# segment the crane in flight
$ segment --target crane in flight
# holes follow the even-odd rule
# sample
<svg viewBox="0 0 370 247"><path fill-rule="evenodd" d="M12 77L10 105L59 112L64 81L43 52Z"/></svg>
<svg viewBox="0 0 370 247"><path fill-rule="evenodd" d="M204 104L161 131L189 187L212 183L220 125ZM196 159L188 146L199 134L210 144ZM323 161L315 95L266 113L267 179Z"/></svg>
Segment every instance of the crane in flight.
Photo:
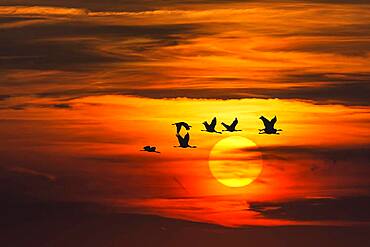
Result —
<svg viewBox="0 0 370 247"><path fill-rule="evenodd" d="M263 116L262 116L259 118L263 121L264 127L263 129L259 129L259 134L279 134L278 132L283 130L280 129L275 129L274 126L277 120L277 118L276 116L270 120L267 119Z"/></svg>
<svg viewBox="0 0 370 247"><path fill-rule="evenodd" d="M161 153L157 151L156 152L156 147L154 146L144 146L142 151L141 149L140 151L152 152L157 153Z"/></svg>
<svg viewBox="0 0 370 247"><path fill-rule="evenodd" d="M237 124L238 124L238 120L236 117L233 122L229 125L228 125L223 122L221 123L224 127L226 129L221 131L235 132L238 131L243 131L241 130L237 130L235 129Z"/></svg>
<svg viewBox="0 0 370 247"><path fill-rule="evenodd" d="M178 138L179 146L175 146L173 147L188 148L196 148L196 146L190 146L189 143L190 136L188 132L183 138L180 134L176 134L177 140Z"/></svg>
<svg viewBox="0 0 370 247"><path fill-rule="evenodd" d="M212 133L217 133L221 134L223 133L215 130L216 124L217 122L216 117L214 117L209 125L207 121L204 121L203 124L204 125L206 129L205 130L201 130L204 131Z"/></svg>
<svg viewBox="0 0 370 247"><path fill-rule="evenodd" d="M191 126L185 122L178 122L171 125L176 125L177 133L178 135L180 132L182 127L183 127L187 130L191 130L189 129L193 126Z"/></svg>

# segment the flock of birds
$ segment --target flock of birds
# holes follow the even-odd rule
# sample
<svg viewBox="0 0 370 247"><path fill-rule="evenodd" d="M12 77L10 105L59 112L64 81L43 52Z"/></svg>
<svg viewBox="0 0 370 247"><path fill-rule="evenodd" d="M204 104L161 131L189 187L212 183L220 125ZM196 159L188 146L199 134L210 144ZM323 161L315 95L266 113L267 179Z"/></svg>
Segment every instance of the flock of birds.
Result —
<svg viewBox="0 0 370 247"><path fill-rule="evenodd" d="M186 148L196 148L196 146L189 145L190 136L188 132L187 132L183 138L180 134L180 132L183 127L188 131L189 131L192 126L185 122L178 122L171 125L176 125L176 136L179 142L179 146L175 146L173 147ZM269 120L262 115L259 119L263 120L264 128L259 130L259 134L279 134L279 131L283 131L280 129L275 129L274 126L277 120L276 116L270 120ZM200 131L204 131L212 133L222 134L222 132L216 130L217 120L215 116L209 124L206 120L203 123L205 129ZM225 129L221 131L234 132L241 131L243 130L237 130L236 127L238 123L238 119L236 117L233 122L229 125L223 122L221 123ZM155 146L144 146L142 151L158 153Z"/></svg>

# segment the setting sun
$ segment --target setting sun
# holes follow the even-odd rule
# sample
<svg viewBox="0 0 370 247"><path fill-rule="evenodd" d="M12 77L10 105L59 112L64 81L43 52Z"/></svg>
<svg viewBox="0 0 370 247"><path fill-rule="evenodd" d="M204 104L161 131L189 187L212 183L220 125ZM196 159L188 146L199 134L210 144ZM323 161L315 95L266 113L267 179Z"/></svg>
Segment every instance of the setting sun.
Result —
<svg viewBox="0 0 370 247"><path fill-rule="evenodd" d="M233 187L243 187L253 182L258 177L262 170L262 165L261 154L257 151L257 147L255 143L248 139L240 136L233 136L231 137L225 138L218 142L211 150L209 160L209 167L212 174L218 181L226 186Z"/></svg>

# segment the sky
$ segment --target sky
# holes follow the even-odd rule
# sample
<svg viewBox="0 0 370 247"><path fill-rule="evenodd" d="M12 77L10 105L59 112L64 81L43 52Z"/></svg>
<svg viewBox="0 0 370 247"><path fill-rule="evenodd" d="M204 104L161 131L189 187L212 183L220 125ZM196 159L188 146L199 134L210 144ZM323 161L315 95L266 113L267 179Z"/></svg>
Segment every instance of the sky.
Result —
<svg viewBox="0 0 370 247"><path fill-rule="evenodd" d="M0 183L0 196L11 205L82 203L103 205L125 213L151 215L236 228L248 226L356 226L368 225L370 218L367 210L370 204L370 134L368 126L370 122L370 26L368 1L318 1L197 1L193 0L177 1L102 1L2 0L0 6ZM262 169L256 179L246 186L235 188L226 186L217 180L211 167L215 145L227 137L245 137L254 145L239 149L230 162L249 164L248 157L257 152ZM230 123L237 117L240 132L216 134L202 132L202 121L210 121L214 116L218 119L217 129L222 130L221 122ZM189 144L198 146L192 149L173 148L178 145L175 127L170 124L184 120L192 125ZM263 128L260 115L270 119L277 115L276 127L283 130L279 135L260 135L257 130ZM144 145L155 145L161 154L140 152Z"/></svg>

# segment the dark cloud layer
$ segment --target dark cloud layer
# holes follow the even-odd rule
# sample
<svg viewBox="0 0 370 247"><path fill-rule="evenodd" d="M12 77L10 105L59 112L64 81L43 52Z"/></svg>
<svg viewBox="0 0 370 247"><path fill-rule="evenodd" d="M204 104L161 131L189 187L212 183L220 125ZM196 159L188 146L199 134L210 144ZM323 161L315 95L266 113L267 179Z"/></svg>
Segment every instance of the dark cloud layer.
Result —
<svg viewBox="0 0 370 247"><path fill-rule="evenodd" d="M185 76L180 78L167 75L163 65L157 70L150 68L150 63L182 55L175 52L164 53L165 48L175 48L184 44L190 44L195 38L210 37L216 35L228 25L228 30L233 26L222 23L208 23L203 21L198 23L183 21L179 24L153 24L149 22L128 24L114 24L95 17L57 19L46 15L42 18L19 16L0 16L0 23L12 23L37 20L44 21L27 25L2 28L0 43L0 66L3 75L0 79L0 86L4 95L46 97L55 97L67 99L95 95L113 94L118 95L130 95L153 98L174 98L178 97L220 99L263 98L274 98L308 100L318 103L335 103L349 105L369 105L370 83L369 71L334 73L328 65L323 70L328 72L315 72L303 70L299 73L281 71L279 77L267 82L288 85L284 88L259 86L249 78L237 78L227 81L215 78L210 81L201 82L202 78L194 78L191 86L176 87L178 80L191 80ZM331 54L365 59L369 51L368 38L369 23L355 23L319 27L315 25L301 30L269 30L259 34L274 36L310 38L325 37L325 38L282 47L256 47L255 51L300 52L311 54ZM113 1L103 5L98 1L89 2L81 1L36 1L4 1L4 5L37 5L84 8L95 10L105 10L104 5L115 10L115 6L125 5L130 6L129 1ZM70 74L44 76L39 78L15 78L12 73L19 70L44 72L61 71ZM195 1L159 1L155 6L168 6L172 4L195 4ZM96 74L105 72L116 73L110 78L97 78ZM141 1L136 4L144 8L152 8L152 2ZM21 109L21 105L6 105L1 108ZM189 58L202 55L204 51L196 51ZM208 83L215 83L215 87L203 87ZM329 2L342 3L350 3L338 0ZM148 67L135 64L146 62ZM235 25L235 30L243 27ZM212 3L207 0L202 3ZM356 4L364 1L355 1ZM228 82L231 87L226 87Z"/></svg>
<svg viewBox="0 0 370 247"><path fill-rule="evenodd" d="M250 203L250 210L258 212L264 216L270 218L276 218L280 219L308 221L323 220L352 221L361 221L370 222L370 216L369 210L370 206L370 197L344 197L342 198L329 198L307 199L300 199L295 201L279 202L272 202L260 203L256 202Z"/></svg>
<svg viewBox="0 0 370 247"><path fill-rule="evenodd" d="M57 247L68 246L74 247L85 245L93 247L120 246L177 246L181 247L194 246L212 246L216 247L240 245L254 247L279 246L334 246L338 247L357 246L366 246L368 242L369 226L352 227L312 226L288 226L229 228L214 225L167 218L152 215L124 214L100 204L79 202L80 203L58 202L17 202L4 202L0 207L2 214L2 220L0 238L3 247L34 246L53 246Z"/></svg>
<svg viewBox="0 0 370 247"><path fill-rule="evenodd" d="M261 2L256 0L250 0L246 1L236 0L229 1L225 0L177 0L165 1L167 0L153 1L141 0L137 1L123 0L111 0L105 1L103 5L99 0L86 1L78 0L68 0L64 1L50 0L3 0L1 4L4 5L16 5L33 6L37 5L48 6L61 7L80 8L84 8L95 11L136 11L151 10L161 8L171 8L178 5L185 6L190 6L206 4L231 4ZM308 2L309 3L342 4L368 4L368 0L352 0L354 1L346 0L313 0L315 1L301 0L280 1L276 0L263 0L264 3L268 4L280 2L297 3L301 2L302 3Z"/></svg>
<svg viewBox="0 0 370 247"><path fill-rule="evenodd" d="M14 17L11 16L7 17L0 17L0 24L11 23L22 21L40 20L42 20L42 18L25 17Z"/></svg>
<svg viewBox="0 0 370 247"><path fill-rule="evenodd" d="M315 158L319 160L334 162L339 162L352 161L356 160L355 164L366 166L370 161L370 145L339 146L328 146L326 147L322 145L318 146L280 146L270 146L260 147L257 151L264 153L264 159L270 159L268 158L279 159L288 159L292 157L298 158L303 160L309 158L307 157ZM244 150L248 152L254 151L249 149Z"/></svg>
<svg viewBox="0 0 370 247"><path fill-rule="evenodd" d="M99 46L119 40L130 40L136 38L148 38L153 41L147 44L149 48L175 45L180 42L180 38L176 38L176 35L183 34L191 34L197 26L188 24L131 26L123 25L106 25L94 23L73 21L69 23L44 24L12 28L2 30L0 45L0 68L5 69L62 70L91 70L96 69L96 66L101 66L119 62L145 60L145 57L133 54L141 47L131 47L132 50L122 54L108 53L100 50Z"/></svg>
<svg viewBox="0 0 370 247"><path fill-rule="evenodd" d="M366 83L341 83L337 84L317 87L293 87L282 90L278 89L254 88L229 88L207 89L182 89L129 89L119 88L107 90L78 90L47 92L38 94L37 97L58 97L56 98L67 97L76 98L80 97L102 95L108 94L117 95L130 95L157 99L164 98L179 98L184 97L188 98L219 99L225 100L230 99L255 98L262 98L301 99L325 104L336 103L348 105L369 105L370 103L368 96L370 93L370 84Z"/></svg>

